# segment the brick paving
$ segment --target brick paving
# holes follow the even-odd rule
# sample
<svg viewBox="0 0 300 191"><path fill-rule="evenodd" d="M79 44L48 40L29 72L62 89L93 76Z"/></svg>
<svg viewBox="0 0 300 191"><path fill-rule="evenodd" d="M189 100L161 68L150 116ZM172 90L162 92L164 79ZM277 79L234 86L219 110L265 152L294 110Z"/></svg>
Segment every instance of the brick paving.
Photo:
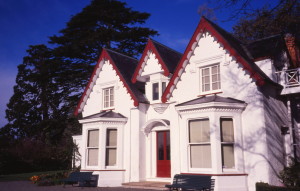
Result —
<svg viewBox="0 0 300 191"><path fill-rule="evenodd" d="M79 187L70 185L66 185L64 188L62 185L54 186L38 186L34 184L33 184L29 181L11 181L7 182L0 182L0 191L74 191L102 191L150 191L165 190L163 189L158 189L138 188L134 188L116 187L112 188L96 187Z"/></svg>

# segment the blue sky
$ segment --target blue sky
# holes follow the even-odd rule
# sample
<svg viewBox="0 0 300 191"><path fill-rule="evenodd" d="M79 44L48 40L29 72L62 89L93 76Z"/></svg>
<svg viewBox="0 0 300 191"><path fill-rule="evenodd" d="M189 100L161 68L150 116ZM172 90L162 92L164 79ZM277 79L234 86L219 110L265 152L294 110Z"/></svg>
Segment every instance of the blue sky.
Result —
<svg viewBox="0 0 300 191"><path fill-rule="evenodd" d="M5 113L6 105L13 93L13 87L17 73L17 66L21 64L29 45L46 44L48 40L48 37L58 33L58 31L64 28L66 23L72 16L81 11L82 8L89 4L90 0L0 0L0 68L0 127L6 124ZM145 25L158 31L160 35L154 39L178 51L183 52L199 21L200 17L197 11L200 5L206 2L203 0L122 0L135 10L150 13L151 16ZM216 13L217 19L217 23L226 30L230 31L234 21L228 22L219 22L227 17L230 12L227 9ZM260 5L261 1L255 0L254 4Z"/></svg>

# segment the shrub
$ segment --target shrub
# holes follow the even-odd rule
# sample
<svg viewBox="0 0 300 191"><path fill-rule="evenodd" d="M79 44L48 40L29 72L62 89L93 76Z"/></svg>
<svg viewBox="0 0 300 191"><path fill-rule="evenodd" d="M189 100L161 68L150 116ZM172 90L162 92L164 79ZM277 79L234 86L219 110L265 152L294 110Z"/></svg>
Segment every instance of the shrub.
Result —
<svg viewBox="0 0 300 191"><path fill-rule="evenodd" d="M69 174L69 172L67 171L59 171L57 172L45 174L42 174L38 176L32 176L30 179L33 183L38 185L39 186L46 186L59 185L63 183L62 180L66 178Z"/></svg>
<svg viewBox="0 0 300 191"><path fill-rule="evenodd" d="M291 158L291 162L289 166L284 168L280 173L279 176L280 180L281 179L285 186L290 187L300 187L300 163L292 159Z"/></svg>
<svg viewBox="0 0 300 191"><path fill-rule="evenodd" d="M300 191L300 188L290 188L284 187L272 186L266 183L260 182L258 183L256 183L256 191Z"/></svg>

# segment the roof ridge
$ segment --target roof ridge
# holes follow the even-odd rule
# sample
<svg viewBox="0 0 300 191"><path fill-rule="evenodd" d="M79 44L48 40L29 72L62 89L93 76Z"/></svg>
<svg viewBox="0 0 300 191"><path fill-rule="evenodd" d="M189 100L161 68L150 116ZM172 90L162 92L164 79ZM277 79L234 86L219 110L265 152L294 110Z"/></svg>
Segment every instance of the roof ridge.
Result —
<svg viewBox="0 0 300 191"><path fill-rule="evenodd" d="M116 52L115 50L104 48L105 50L119 55L125 57L130 58L128 59L132 59L137 61L139 60L135 58L124 54L119 52Z"/></svg>
<svg viewBox="0 0 300 191"><path fill-rule="evenodd" d="M162 46L174 52L182 55L183 53L178 52L180 51L175 50L172 48L168 47L168 46L161 43L151 38L149 38L150 40L160 45L161 46Z"/></svg>
<svg viewBox="0 0 300 191"><path fill-rule="evenodd" d="M260 41L261 41L273 38L278 36L282 36L282 34L278 33L280 34L277 34L266 37L254 40L254 41L247 43L247 45Z"/></svg>

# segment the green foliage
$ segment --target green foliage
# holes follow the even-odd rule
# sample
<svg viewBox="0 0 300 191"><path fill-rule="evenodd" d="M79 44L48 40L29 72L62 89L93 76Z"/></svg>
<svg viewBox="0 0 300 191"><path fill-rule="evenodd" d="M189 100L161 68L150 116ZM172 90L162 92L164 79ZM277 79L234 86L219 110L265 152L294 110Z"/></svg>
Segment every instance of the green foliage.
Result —
<svg viewBox="0 0 300 191"><path fill-rule="evenodd" d="M0 176L0 181L25 181L32 180L30 179L34 176L39 176L45 174L56 174L67 173L68 176L68 171L64 170L60 170L62 171L49 171L35 172L25 173L17 174L1 175Z"/></svg>
<svg viewBox="0 0 300 191"><path fill-rule="evenodd" d="M300 188L292 188L282 187L272 186L266 183L260 182L258 183L256 183L256 191L300 191Z"/></svg>
<svg viewBox="0 0 300 191"><path fill-rule="evenodd" d="M291 161L292 161L290 165L287 167L286 167L280 172L279 177L281 179L285 186L290 187L299 187L300 189L300 163L292 159Z"/></svg>

